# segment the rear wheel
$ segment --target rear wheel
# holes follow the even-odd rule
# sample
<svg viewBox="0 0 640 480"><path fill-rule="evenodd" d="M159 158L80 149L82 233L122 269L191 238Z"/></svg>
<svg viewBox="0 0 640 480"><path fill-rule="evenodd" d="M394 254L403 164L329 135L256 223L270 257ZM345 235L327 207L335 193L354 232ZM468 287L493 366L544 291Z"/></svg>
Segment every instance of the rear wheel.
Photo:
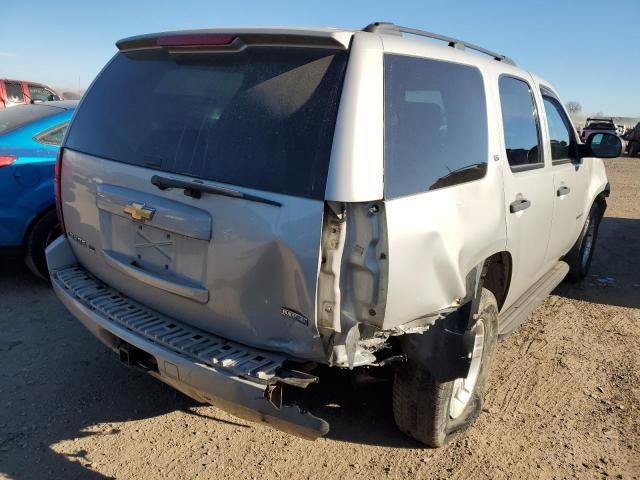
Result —
<svg viewBox="0 0 640 480"><path fill-rule="evenodd" d="M48 270L46 262L45 251L46 247L61 234L59 221L55 210L50 210L39 218L33 225L26 239L24 249L24 260L29 269L36 275L44 280L49 280Z"/></svg>
<svg viewBox="0 0 640 480"><path fill-rule="evenodd" d="M601 207L595 202L591 208L589 214L582 231L575 244L565 258L570 267L568 277L571 281L578 282L585 278L589 272L597 238L599 225L602 215Z"/></svg>
<svg viewBox="0 0 640 480"><path fill-rule="evenodd" d="M471 424L481 411L482 398L492 355L496 345L498 310L496 299L489 290L483 288L477 319L465 334L472 343L470 368L467 377L446 382L438 382L425 367L414 363L402 365L396 371L393 390L393 401L394 415L398 428L423 443L432 447L440 447Z"/></svg>

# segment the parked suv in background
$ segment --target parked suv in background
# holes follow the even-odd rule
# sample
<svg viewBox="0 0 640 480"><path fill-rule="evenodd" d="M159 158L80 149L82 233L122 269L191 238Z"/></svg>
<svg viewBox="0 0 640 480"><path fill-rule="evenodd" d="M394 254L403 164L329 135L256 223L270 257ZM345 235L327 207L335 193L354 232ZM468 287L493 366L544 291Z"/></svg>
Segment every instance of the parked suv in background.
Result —
<svg viewBox="0 0 640 480"><path fill-rule="evenodd" d="M616 126L611 118L587 118L585 125L583 129L581 138L583 142L588 140L589 136L595 133L600 132L611 134L618 135L618 131Z"/></svg>
<svg viewBox="0 0 640 480"><path fill-rule="evenodd" d="M625 138L627 142L627 153L629 156L633 156L637 155L640 150L640 121L635 126L626 133Z"/></svg>
<svg viewBox="0 0 640 480"><path fill-rule="evenodd" d="M0 110L14 106L27 103L35 103L47 101L57 101L62 98L52 89L44 85L35 82L27 81L4 79L0 79Z"/></svg>
<svg viewBox="0 0 640 480"><path fill-rule="evenodd" d="M547 82L518 67L506 57L454 39L389 24L372 24L362 31L253 28L178 32L139 36L117 42L119 51L85 94L66 137L57 165L58 209L65 234L46 250L54 290L69 310L127 364L137 366L196 399L217 405L239 415L311 438L328 433L328 423L292 403L291 390L318 382L316 364L342 369L394 370L393 410L399 428L427 445L440 446L478 416L489 364L497 339L513 331L566 275L579 281L588 271L609 188L602 157L619 155L620 146L603 133L581 144L555 91ZM444 40L449 46L433 44L414 35Z"/></svg>

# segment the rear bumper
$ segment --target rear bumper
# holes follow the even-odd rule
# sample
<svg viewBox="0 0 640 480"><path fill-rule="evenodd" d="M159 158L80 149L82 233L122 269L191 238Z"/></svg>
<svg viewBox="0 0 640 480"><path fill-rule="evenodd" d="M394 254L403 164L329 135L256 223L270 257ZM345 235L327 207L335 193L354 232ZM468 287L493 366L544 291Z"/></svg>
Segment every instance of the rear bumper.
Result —
<svg viewBox="0 0 640 480"><path fill-rule="evenodd" d="M327 433L329 429L327 422L301 410L296 406L277 405L268 398L278 379L268 375L268 380L256 373L254 381L239 377L238 371L244 364L235 360L255 355L255 351L222 340L223 345L232 345L238 353L235 359L213 356L214 365L208 365L192 357L193 349L180 351L185 342L180 343L168 339L171 335L148 335L136 325L114 320L123 316L106 315L100 306L99 299L95 301L83 293L91 288L95 289L95 284L76 289L70 287L64 272L72 271L76 273L83 271L78 265L66 238L61 236L47 248L47 259L54 291L67 309L83 323L86 328L112 350L118 351L123 341L154 357L158 371L152 370L150 374L196 400L212 404L244 419L259 422L265 422L278 429L309 439L314 439ZM166 317L149 310L149 314L156 315L160 326ZM126 297L109 289L123 301L128 301ZM281 359L263 353L277 363ZM225 365L235 365L236 371L226 368Z"/></svg>

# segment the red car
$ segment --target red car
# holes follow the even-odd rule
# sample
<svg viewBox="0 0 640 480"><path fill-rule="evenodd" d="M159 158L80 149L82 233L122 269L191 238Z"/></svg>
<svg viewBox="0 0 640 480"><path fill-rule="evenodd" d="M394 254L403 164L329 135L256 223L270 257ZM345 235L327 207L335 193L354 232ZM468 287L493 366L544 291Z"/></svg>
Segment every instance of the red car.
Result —
<svg viewBox="0 0 640 480"><path fill-rule="evenodd" d="M0 110L16 105L29 103L33 103L56 100L62 99L54 90L42 84L28 81L4 79L0 79Z"/></svg>

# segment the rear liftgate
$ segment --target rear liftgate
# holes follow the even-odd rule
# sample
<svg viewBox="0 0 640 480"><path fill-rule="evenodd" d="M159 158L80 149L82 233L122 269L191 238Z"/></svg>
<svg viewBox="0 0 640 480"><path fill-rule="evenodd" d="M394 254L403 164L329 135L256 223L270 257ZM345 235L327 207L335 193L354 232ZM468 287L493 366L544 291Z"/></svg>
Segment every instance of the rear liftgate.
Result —
<svg viewBox="0 0 640 480"><path fill-rule="evenodd" d="M330 160L332 136L348 57L348 34L274 32L193 32L135 37L119 41L119 52L91 86L66 138L59 194L77 261L101 280L82 270L51 269L56 280L88 309L100 312L103 328L119 339L107 339L126 363L142 367L178 389L189 388L189 381L174 382L178 368L161 358L164 351L175 352L195 366L225 372L226 378L199 385L215 397L214 385L224 387L229 411L234 403L249 405L271 423L305 424L311 438L327 433L327 423L285 403L282 386L306 387L318 378L290 368L286 358L302 358L320 363L328 358L316 326L316 295L326 173ZM156 107L127 111L127 101L113 102L113 82L135 77L137 86L125 90L130 101ZM235 387L242 382L243 392L260 390L260 402L240 399ZM96 140L91 134L98 121L107 126ZM156 368L150 359L136 348L159 359ZM251 348L223 339L227 338L256 347ZM196 80L179 84L184 75ZM127 330L123 338L113 326ZM104 113L100 120L91 116L97 111ZM126 296L107 285L125 289ZM186 394L197 396L196 388Z"/></svg>

